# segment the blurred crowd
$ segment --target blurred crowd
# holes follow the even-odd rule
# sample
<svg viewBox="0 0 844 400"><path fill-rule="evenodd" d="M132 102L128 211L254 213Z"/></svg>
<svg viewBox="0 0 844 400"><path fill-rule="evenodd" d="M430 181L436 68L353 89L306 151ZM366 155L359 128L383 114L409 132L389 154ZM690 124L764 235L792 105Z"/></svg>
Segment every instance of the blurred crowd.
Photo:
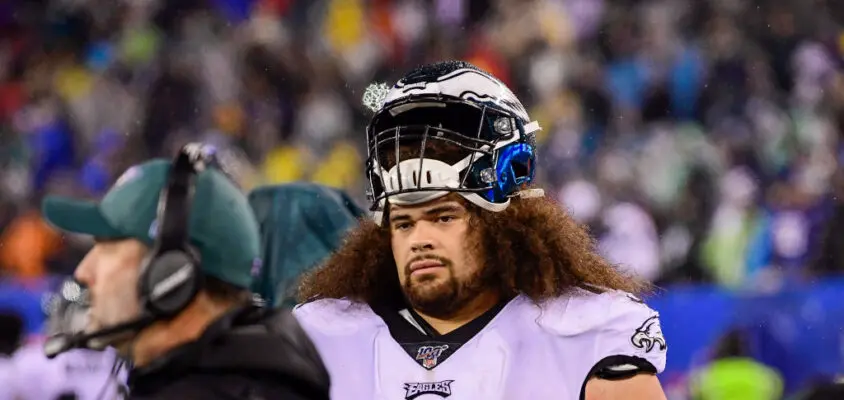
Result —
<svg viewBox="0 0 844 400"><path fill-rule="evenodd" d="M844 150L844 9L835 0L418 0L4 0L0 6L0 274L23 279L70 272L88 244L75 237L63 239L39 218L38 201L46 192L100 197L123 169L145 158L172 154L177 145L198 140L215 144L225 155L223 161L246 189L267 183L310 180L345 189L363 202L364 129L369 115L359 98L371 82L393 82L413 65L458 57L489 71L512 87L544 129L539 136L540 181L579 221L590 226L603 252L616 263L656 283L707 282L743 290L776 290L785 282L809 281L844 269L844 176L839 166Z"/></svg>

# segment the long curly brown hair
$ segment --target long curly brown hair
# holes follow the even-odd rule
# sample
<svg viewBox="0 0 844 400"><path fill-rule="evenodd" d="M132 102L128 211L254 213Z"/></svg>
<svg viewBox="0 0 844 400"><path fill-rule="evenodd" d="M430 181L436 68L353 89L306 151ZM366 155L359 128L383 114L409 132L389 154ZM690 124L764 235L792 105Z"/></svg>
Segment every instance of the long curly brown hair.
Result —
<svg viewBox="0 0 844 400"><path fill-rule="evenodd" d="M520 293L537 302L566 294L576 287L597 293L612 289L622 290L634 294L642 294L650 289L649 285L621 272L596 252L594 241L585 229L579 225L555 202L546 198L513 198L509 207L500 213L489 212L467 202L474 237L469 239L478 241L478 249L487 277L493 277L491 284L496 286L501 298L510 298ZM351 232L346 241L322 266L305 274L300 281L298 297L301 302L323 298L346 298L371 305L396 305L405 300L392 253L390 230L387 224L382 227L369 220L363 220L358 228Z"/></svg>

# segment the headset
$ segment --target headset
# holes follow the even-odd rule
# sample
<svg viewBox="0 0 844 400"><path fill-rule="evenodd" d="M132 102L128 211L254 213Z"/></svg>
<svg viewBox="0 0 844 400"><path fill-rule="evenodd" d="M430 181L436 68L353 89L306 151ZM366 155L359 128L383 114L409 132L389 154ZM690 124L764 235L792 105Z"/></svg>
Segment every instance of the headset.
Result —
<svg viewBox="0 0 844 400"><path fill-rule="evenodd" d="M102 349L107 345L101 339L140 330L159 320L171 319L184 310L196 296L203 286L200 254L189 242L189 223L196 178L209 165L216 165L214 147L193 143L183 147L172 162L165 186L159 195L156 217L150 230L155 234L153 246L142 261L138 283L138 296L143 310L137 319L89 333L60 333L48 338L44 346L45 355L50 358L74 348Z"/></svg>
<svg viewBox="0 0 844 400"><path fill-rule="evenodd" d="M199 253L189 242L189 234L188 230L192 202L195 190L195 181L199 173L205 169L205 152L193 151L188 145L181 150L172 163L165 188L160 192L156 219L153 223L155 231L155 242L141 264L138 286L138 293L143 309L157 320L175 317L192 301L202 287L201 260Z"/></svg>

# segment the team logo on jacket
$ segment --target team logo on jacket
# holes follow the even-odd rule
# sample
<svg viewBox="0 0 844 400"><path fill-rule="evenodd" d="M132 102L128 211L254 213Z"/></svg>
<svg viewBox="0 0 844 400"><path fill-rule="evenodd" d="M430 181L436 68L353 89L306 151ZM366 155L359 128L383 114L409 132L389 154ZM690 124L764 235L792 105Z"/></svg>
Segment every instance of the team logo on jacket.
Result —
<svg viewBox="0 0 844 400"><path fill-rule="evenodd" d="M405 400L411 400L425 394L433 394L445 398L449 397L452 393L450 384L455 380L443 380L445 381L431 382L404 383L404 388L406 391Z"/></svg>
<svg viewBox="0 0 844 400"><path fill-rule="evenodd" d="M636 347L642 349L646 352L651 352L656 346L661 351L666 350L667 346L660 327L658 316L653 316L644 321L644 322L635 332L631 339L632 344Z"/></svg>
<svg viewBox="0 0 844 400"><path fill-rule="evenodd" d="M445 344L444 345L428 346L420 346L417 351L417 354L415 358L425 369L432 369L437 365L440 357L445 351L449 349L449 345Z"/></svg>

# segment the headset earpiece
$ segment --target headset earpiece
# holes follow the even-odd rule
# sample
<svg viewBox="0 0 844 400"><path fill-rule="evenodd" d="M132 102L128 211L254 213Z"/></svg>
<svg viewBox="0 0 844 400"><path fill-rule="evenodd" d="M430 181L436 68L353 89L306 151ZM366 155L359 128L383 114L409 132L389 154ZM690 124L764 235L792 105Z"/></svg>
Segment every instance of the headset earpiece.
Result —
<svg viewBox="0 0 844 400"><path fill-rule="evenodd" d="M188 227L194 188L194 181L201 169L195 153L189 152L184 147L171 165L166 186L160 195L156 221L157 225L156 230L155 243L142 264L138 284L138 292L141 303L146 312L157 318L167 319L175 316L187 307L202 287L201 260L198 253L189 243Z"/></svg>
<svg viewBox="0 0 844 400"><path fill-rule="evenodd" d="M193 299L201 288L201 275L199 271L197 259L189 251L171 250L154 256L146 267L146 271L140 276L141 291L144 308L154 316L162 318L172 318L184 309Z"/></svg>

